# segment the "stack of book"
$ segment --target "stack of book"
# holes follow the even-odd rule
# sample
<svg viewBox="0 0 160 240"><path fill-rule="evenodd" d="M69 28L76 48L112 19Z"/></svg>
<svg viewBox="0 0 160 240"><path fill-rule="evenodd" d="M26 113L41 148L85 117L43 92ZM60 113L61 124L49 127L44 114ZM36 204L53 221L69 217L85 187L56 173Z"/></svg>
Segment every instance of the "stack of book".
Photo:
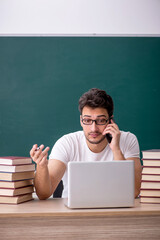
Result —
<svg viewBox="0 0 160 240"><path fill-rule="evenodd" d="M154 149L150 150L142 151L143 159L142 179L141 184L140 195L140 199L141 203L160 203L160 149Z"/></svg>
<svg viewBox="0 0 160 240"><path fill-rule="evenodd" d="M28 201L33 199L32 193L34 192L33 181L34 178L35 164L33 164L31 158L25 157L0 157L0 203L16 204Z"/></svg>

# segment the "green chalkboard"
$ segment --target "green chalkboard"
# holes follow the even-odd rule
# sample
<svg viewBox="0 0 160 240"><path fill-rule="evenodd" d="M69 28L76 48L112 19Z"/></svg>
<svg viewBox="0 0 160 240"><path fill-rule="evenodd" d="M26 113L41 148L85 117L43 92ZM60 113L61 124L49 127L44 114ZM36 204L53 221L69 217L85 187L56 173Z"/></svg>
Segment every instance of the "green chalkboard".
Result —
<svg viewBox="0 0 160 240"><path fill-rule="evenodd" d="M113 98L115 106L114 117L121 130L133 132L138 138L141 150L153 148L160 148L160 99L159 95L160 89L160 38L156 37L0 37L0 155L29 155L29 151L34 143L43 144L52 147L56 140L63 135L81 129L79 122L78 102L79 98L84 92L93 87L97 87L106 90Z"/></svg>

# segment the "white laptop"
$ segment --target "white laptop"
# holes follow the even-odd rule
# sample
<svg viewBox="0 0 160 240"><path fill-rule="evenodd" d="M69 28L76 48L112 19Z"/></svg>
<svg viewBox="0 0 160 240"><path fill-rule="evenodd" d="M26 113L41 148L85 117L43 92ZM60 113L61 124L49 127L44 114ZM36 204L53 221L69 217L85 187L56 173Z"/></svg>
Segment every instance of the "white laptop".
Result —
<svg viewBox="0 0 160 240"><path fill-rule="evenodd" d="M68 167L68 197L66 205L70 208L103 208L126 207L134 207L134 162L135 161L131 160L103 162L69 162Z"/></svg>

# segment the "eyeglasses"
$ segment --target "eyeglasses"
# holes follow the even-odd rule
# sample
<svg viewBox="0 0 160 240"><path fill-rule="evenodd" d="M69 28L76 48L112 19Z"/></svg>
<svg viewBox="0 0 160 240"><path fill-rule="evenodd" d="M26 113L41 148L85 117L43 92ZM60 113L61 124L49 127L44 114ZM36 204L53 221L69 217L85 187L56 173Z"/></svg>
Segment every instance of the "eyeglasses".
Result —
<svg viewBox="0 0 160 240"><path fill-rule="evenodd" d="M102 118L103 119L98 119L94 120L89 118L82 118L82 123L85 125L92 125L94 121L96 125L104 125L108 122L109 118L108 119Z"/></svg>

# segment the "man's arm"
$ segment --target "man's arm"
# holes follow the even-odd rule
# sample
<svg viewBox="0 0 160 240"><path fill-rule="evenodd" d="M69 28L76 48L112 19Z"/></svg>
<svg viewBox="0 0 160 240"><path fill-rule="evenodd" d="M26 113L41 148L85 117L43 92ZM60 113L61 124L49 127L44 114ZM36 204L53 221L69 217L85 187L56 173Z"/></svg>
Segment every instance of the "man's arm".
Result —
<svg viewBox="0 0 160 240"><path fill-rule="evenodd" d="M135 198L138 197L139 193L140 193L141 179L142 167L140 162L140 158L134 158L136 157L128 158L126 159L122 153L120 149L119 151L115 152L114 155L114 160L134 160L135 176Z"/></svg>
<svg viewBox="0 0 160 240"><path fill-rule="evenodd" d="M140 158L134 158L136 157L129 158L125 158L121 151L122 150L118 150L113 153L114 157L114 160L134 160L135 172L135 198L138 197L139 193L140 193L141 179L142 167L140 162Z"/></svg>
<svg viewBox="0 0 160 240"><path fill-rule="evenodd" d="M136 157L128 158L126 159L122 153L121 150L117 150L117 153L116 150L113 154L114 156L114 160L134 160L135 176L135 198L138 197L138 196L140 192L141 183L141 179L142 167L140 162L140 158L134 158Z"/></svg>
<svg viewBox="0 0 160 240"><path fill-rule="evenodd" d="M106 129L105 129L103 134L105 134L110 133L112 136L112 140L110 144L109 145L113 153L114 160L134 160L135 170L135 198L139 195L140 191L141 181L141 177L142 167L140 162L140 158L132 157L133 158L128 158L126 159L123 154L120 148L119 142L120 140L120 131L117 125L118 124L115 124L113 120L111 120L111 124L108 125Z"/></svg>
<svg viewBox="0 0 160 240"><path fill-rule="evenodd" d="M36 151L37 147L37 145L34 145L30 152L30 154L33 160L37 165L34 183L35 185L36 193L40 200L46 199L52 195L59 183L64 174L66 167L64 163L58 160L49 160L48 162L47 158L49 149L48 147L43 150L44 146L45 145L41 145L40 147L41 148Z"/></svg>
<svg viewBox="0 0 160 240"><path fill-rule="evenodd" d="M141 167L140 159L138 158L128 158L125 160L134 160L135 172L135 198L138 197L139 193L140 193L141 181L142 165Z"/></svg>

